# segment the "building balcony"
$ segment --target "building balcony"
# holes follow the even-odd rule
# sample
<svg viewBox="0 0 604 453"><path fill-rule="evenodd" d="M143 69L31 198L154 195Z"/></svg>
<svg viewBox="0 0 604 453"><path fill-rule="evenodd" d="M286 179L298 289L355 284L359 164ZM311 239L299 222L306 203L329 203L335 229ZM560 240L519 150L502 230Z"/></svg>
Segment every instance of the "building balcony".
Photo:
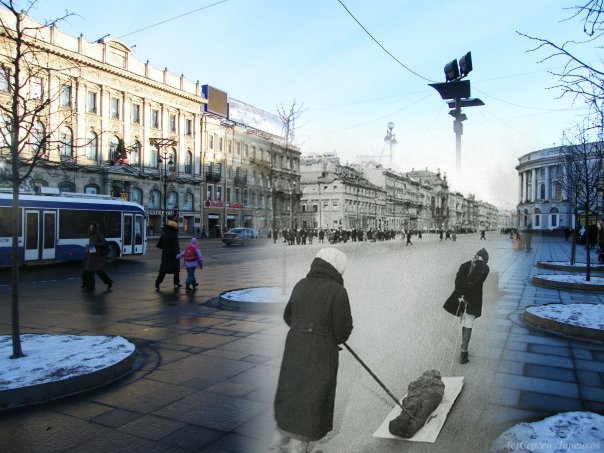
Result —
<svg viewBox="0 0 604 453"><path fill-rule="evenodd" d="M205 174L206 183L207 182L212 182L217 183L215 182L220 182L221 178L221 173L219 172L206 171Z"/></svg>

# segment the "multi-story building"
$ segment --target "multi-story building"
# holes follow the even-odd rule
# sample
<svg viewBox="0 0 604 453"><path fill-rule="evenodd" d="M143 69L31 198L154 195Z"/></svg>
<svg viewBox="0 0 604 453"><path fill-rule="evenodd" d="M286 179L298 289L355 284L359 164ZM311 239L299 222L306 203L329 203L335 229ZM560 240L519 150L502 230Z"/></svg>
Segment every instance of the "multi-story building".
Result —
<svg viewBox="0 0 604 453"><path fill-rule="evenodd" d="M446 176L426 170L399 173L386 168L375 162L363 162L344 167L334 153L319 155L301 157L302 217L304 225L326 227L393 229L399 231L403 229L434 231L441 229L453 229L471 231L481 229L498 229L497 210L493 205L478 200L472 195L465 198L458 192L450 193Z"/></svg>
<svg viewBox="0 0 604 453"><path fill-rule="evenodd" d="M550 230L558 228L573 227L572 211L566 192L563 188L564 168L561 164L561 147L553 147L532 152L519 157L519 165L515 168L518 172L518 212L519 228L525 228L529 226L536 230Z"/></svg>
<svg viewBox="0 0 604 453"><path fill-rule="evenodd" d="M50 99L48 110L36 130L54 132L46 150L25 185L34 190L49 186L63 192L83 192L119 196L143 205L147 214L149 234L158 234L166 217L178 219L181 232L192 234L203 231L212 236L236 225L270 229L271 222L290 216L299 198L299 149L285 143L277 117L229 97L225 93L168 71L137 60L131 48L120 40L106 38L93 42L66 34L53 27L42 27L36 37L35 58L42 70L41 77L31 77L29 81L39 99ZM8 103L11 98L8 79L0 82L0 102ZM9 166L0 168L0 184L10 185ZM0 10L3 23L10 24L12 19L6 10ZM295 186L293 191L280 192L283 184ZM0 51L0 64L8 63L8 56ZM8 148L0 148L4 160L9 159ZM32 27L42 26L25 18Z"/></svg>

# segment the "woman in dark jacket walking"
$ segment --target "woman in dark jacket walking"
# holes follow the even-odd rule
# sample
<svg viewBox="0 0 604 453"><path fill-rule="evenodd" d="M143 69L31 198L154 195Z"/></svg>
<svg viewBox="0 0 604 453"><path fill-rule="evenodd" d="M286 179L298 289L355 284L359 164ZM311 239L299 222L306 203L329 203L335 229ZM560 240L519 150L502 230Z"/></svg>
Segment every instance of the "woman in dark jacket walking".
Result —
<svg viewBox="0 0 604 453"><path fill-rule="evenodd" d="M296 451L306 452L309 442L319 440L332 430L338 365L339 345L347 340L352 330L353 324L347 292L343 285L342 275L346 265L346 255L335 248L324 248L317 253L307 276L296 284L284 312L284 320L290 328L287 337L274 404L276 422L282 434L279 448L286 451L290 442L298 443Z"/></svg>
<svg viewBox="0 0 604 453"><path fill-rule="evenodd" d="M178 234L178 226L177 222L170 220L164 228L156 246L162 250L161 261L158 275L155 282L155 290L159 292L159 286L162 282L166 274L174 274L173 280L175 289L180 288L181 286L179 277L180 265L177 256L180 252Z"/></svg>
<svg viewBox="0 0 604 453"><path fill-rule="evenodd" d="M481 316L483 297L483 284L487 277L490 269L487 264L489 256L486 250L483 248L475 254L472 260L464 263L460 266L455 279L455 288L453 292L444 304L444 309L448 312L461 318L462 328L462 339L460 361L463 364L468 362L468 349L474 320Z"/></svg>
<svg viewBox="0 0 604 453"><path fill-rule="evenodd" d="M82 279L82 287L84 291L92 291L95 287L95 272L107 286L107 290L110 290L113 282L104 270L105 258L102 252L107 245L105 238L100 232L99 223L92 221L89 225L89 242L86 248L86 253L84 261Z"/></svg>

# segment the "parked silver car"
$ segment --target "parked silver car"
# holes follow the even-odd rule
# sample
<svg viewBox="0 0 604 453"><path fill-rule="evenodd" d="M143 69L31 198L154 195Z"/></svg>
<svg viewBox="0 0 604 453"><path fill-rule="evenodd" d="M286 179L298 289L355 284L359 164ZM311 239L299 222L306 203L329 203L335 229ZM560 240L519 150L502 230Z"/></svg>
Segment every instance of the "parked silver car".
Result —
<svg viewBox="0 0 604 453"><path fill-rule="evenodd" d="M229 246L233 244L244 245L249 245L250 241L257 239L260 236L257 230L250 228L237 227L239 228L234 228L228 231L222 235L222 242Z"/></svg>

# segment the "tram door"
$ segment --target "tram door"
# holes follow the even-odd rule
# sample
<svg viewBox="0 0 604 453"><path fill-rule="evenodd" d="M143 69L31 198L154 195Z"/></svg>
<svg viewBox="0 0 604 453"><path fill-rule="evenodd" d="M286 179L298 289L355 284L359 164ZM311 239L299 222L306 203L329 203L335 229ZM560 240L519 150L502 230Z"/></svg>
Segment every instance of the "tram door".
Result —
<svg viewBox="0 0 604 453"><path fill-rule="evenodd" d="M124 214L123 231L122 251L122 255L131 255L133 252L133 230L134 226L133 221L133 214Z"/></svg>
<svg viewBox="0 0 604 453"><path fill-rule="evenodd" d="M140 254L144 253L144 216L136 213L134 224L134 254Z"/></svg>
<svg viewBox="0 0 604 453"><path fill-rule="evenodd" d="M24 260L28 261L44 259L54 259L56 246L56 212L43 210L25 210L25 241Z"/></svg>

